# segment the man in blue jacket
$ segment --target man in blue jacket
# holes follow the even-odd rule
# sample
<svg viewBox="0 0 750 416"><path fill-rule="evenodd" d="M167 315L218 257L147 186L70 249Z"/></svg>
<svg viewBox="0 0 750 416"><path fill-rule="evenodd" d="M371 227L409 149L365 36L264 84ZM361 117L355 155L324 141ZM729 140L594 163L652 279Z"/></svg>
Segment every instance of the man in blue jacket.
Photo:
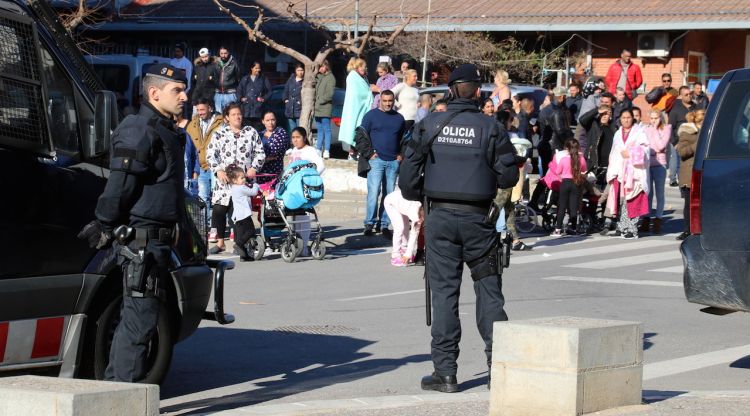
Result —
<svg viewBox="0 0 750 416"><path fill-rule="evenodd" d="M379 108L374 109L365 114L361 125L367 132L371 140L374 152L369 160L370 170L367 175L367 199L364 235L368 236L381 230L386 238L390 238L389 219L382 203L381 189L385 189L385 195L394 192L401 154L400 143L405 131L405 121L403 116L394 110L395 98L394 93L389 90L382 91Z"/></svg>

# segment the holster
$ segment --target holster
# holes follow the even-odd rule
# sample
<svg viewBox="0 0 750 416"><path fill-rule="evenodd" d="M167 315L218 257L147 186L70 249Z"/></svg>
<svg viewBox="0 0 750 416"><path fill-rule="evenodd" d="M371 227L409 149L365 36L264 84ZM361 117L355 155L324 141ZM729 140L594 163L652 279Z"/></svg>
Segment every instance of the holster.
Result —
<svg viewBox="0 0 750 416"><path fill-rule="evenodd" d="M499 251L497 248L502 246L498 238L495 247L490 247L489 251L484 255L477 259L467 262L470 269L472 280L476 282L484 278L491 276L497 276L501 270L499 266Z"/></svg>
<svg viewBox="0 0 750 416"><path fill-rule="evenodd" d="M153 270L157 266L158 260L154 257L158 254L153 249L149 249L149 241L154 240L164 244L171 244L175 236L175 229L161 228L157 229L135 229L134 238L126 244L120 244L119 252L124 281L125 292L127 296L136 297L162 297L158 280L158 273Z"/></svg>

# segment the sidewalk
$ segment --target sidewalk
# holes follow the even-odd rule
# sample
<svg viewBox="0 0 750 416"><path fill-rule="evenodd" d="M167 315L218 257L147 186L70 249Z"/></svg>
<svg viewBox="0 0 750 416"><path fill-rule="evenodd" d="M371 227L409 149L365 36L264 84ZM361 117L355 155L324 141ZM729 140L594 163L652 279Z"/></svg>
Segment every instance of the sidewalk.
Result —
<svg viewBox="0 0 750 416"><path fill-rule="evenodd" d="M327 400L271 405L258 405L221 412L216 415L229 416L253 415L258 416L295 415L373 416L485 416L489 414L489 393L464 393L452 394L426 393L421 395L403 396L391 396L334 400ZM601 416L742 416L750 414L750 391L720 392L654 392L644 391L644 400L646 404L616 408L587 414Z"/></svg>

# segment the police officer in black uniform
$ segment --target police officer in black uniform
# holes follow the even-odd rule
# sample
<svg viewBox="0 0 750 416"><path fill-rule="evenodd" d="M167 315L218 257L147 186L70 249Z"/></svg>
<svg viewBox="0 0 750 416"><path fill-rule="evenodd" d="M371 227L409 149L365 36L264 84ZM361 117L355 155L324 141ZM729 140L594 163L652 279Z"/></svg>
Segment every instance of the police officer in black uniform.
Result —
<svg viewBox="0 0 750 416"><path fill-rule="evenodd" d="M143 79L143 89L148 101L142 105L138 114L126 117L113 133L111 148L110 176L96 207L96 220L86 226L78 236L88 240L92 247L103 248L112 244L123 272L124 295L120 321L115 332L105 379L118 381L135 382L143 380L148 370L146 361L149 343L156 330L161 303L164 299L164 290L171 265L171 247L176 237L177 225L185 212L183 187L185 135L177 132L172 116L182 113L187 97L185 92L187 81L184 71L166 64L156 64L149 68Z"/></svg>
<svg viewBox="0 0 750 416"><path fill-rule="evenodd" d="M431 353L434 366L433 374L422 379L422 389L449 392L459 391L456 377L461 331L458 313L459 297L464 261L469 266L476 296L476 313L479 332L485 342L485 350L489 368L491 357L493 322L507 320L501 286L498 252L499 241L495 229L496 216L490 215L492 202L498 188L510 188L518 181L518 170L515 164L514 150L507 133L495 120L480 113L478 104L481 82L477 67L471 64L463 64L452 72L449 82L452 97L447 112L430 114L416 125L400 168L399 186L406 199L421 200L424 195L429 206L429 213L425 222L426 244L426 272L432 292L431 298L433 315Z"/></svg>

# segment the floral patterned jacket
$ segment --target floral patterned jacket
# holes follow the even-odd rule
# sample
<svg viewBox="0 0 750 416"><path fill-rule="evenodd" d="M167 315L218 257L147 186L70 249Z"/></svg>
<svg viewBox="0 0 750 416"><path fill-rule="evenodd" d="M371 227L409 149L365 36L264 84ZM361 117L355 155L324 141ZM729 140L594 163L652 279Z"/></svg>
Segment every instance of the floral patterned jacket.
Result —
<svg viewBox="0 0 750 416"><path fill-rule="evenodd" d="M207 148L207 161L214 176L231 164L244 166L246 170L252 168L259 172L264 164L265 156L262 142L256 130L249 126L245 127L238 133L233 132L228 125L224 125L215 132ZM222 183L216 180L212 189L212 203L225 206L229 205L231 197L231 185Z"/></svg>

